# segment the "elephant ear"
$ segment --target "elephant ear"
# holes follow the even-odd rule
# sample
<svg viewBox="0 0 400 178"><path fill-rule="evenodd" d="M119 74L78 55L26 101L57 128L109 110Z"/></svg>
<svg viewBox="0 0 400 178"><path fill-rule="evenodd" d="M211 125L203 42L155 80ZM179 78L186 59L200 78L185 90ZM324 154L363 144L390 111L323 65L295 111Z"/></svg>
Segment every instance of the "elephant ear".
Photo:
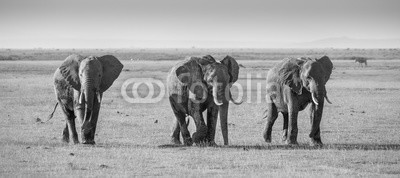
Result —
<svg viewBox="0 0 400 178"><path fill-rule="evenodd" d="M102 80L100 86L100 92L103 92L107 90L113 83L118 77L122 71L123 65L117 58L111 55L106 55L96 58L101 62L103 69L103 73Z"/></svg>
<svg viewBox="0 0 400 178"><path fill-rule="evenodd" d="M221 61L220 62L226 66L227 66L230 77L230 83L233 83L237 81L238 80L239 70L239 66L235 59L232 57L228 55Z"/></svg>
<svg viewBox="0 0 400 178"><path fill-rule="evenodd" d="M188 84L190 79L189 77L190 75L190 71L188 67L184 65L183 65L179 67L175 70L175 72L177 77L179 81L183 83L184 84Z"/></svg>
<svg viewBox="0 0 400 178"><path fill-rule="evenodd" d="M303 89L302 81L300 77L301 67L304 63L304 60L292 59L285 59L281 64L279 69L278 70L278 76L279 80L282 85L286 85L290 87L292 91L299 95L303 94L302 93L302 87Z"/></svg>
<svg viewBox="0 0 400 178"><path fill-rule="evenodd" d="M328 56L324 56L321 58L316 60L317 62L321 64L325 72L325 84L329 79L332 72L333 66L333 65L331 61Z"/></svg>
<svg viewBox="0 0 400 178"><path fill-rule="evenodd" d="M79 73L79 68L81 61L85 58L82 56L73 54L73 55L68 56L64 61L59 68L60 72L62 76L67 82L70 85L76 90L80 90L81 86L80 84Z"/></svg>
<svg viewBox="0 0 400 178"><path fill-rule="evenodd" d="M202 67L199 61L203 59L196 57L190 57L178 65L180 66L176 68L175 73L179 81L186 85L192 82L192 80L200 81L203 78Z"/></svg>

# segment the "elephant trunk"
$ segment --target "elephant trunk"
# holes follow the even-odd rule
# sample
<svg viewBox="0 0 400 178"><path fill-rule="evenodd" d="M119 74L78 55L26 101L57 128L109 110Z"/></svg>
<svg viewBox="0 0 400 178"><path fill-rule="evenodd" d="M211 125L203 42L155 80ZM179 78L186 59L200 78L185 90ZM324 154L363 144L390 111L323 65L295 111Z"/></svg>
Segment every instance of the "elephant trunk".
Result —
<svg viewBox="0 0 400 178"><path fill-rule="evenodd" d="M92 118L92 114L94 103L95 102L100 102L101 98L101 96L100 92L96 89L94 79L90 78L89 71L88 71L81 80L82 84L82 86L80 100L84 100L85 105L85 109L84 122L90 122L91 116ZM87 129L89 128L84 128Z"/></svg>
<svg viewBox="0 0 400 178"><path fill-rule="evenodd" d="M93 83L91 79L84 79L83 82L83 89L82 93L84 93L84 96L86 109L92 110L93 106L95 90L94 91Z"/></svg>
<svg viewBox="0 0 400 178"><path fill-rule="evenodd" d="M82 86L80 99L81 97L83 101L84 99L85 106L85 110L83 118L82 128L82 143L87 144L93 144L95 124L97 118L94 118L95 111L94 110L94 102L101 102L97 99L99 96L96 91L93 80L91 78L85 77L81 79L82 81Z"/></svg>
<svg viewBox="0 0 400 178"><path fill-rule="evenodd" d="M191 110L190 112L192 116L196 126L196 132L193 133L192 136L193 141L197 144L203 142L207 137L207 127L202 117L202 113L198 111L200 110L200 104L195 104ZM189 121L187 121L187 123L188 125Z"/></svg>
<svg viewBox="0 0 400 178"><path fill-rule="evenodd" d="M229 102L226 102L219 106L219 114L221 129L224 142L224 145L228 145L229 144L228 137L228 123L227 119L228 113Z"/></svg>

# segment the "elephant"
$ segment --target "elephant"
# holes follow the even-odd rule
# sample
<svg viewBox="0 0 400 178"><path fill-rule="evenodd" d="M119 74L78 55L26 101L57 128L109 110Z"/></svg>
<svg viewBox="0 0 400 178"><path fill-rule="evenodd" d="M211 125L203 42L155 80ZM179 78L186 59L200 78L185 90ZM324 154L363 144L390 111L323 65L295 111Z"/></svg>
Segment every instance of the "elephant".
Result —
<svg viewBox="0 0 400 178"><path fill-rule="evenodd" d="M360 67L362 67L364 63L365 68L366 66L367 68L367 58L361 57L352 57L352 59L353 59L355 63L359 63Z"/></svg>
<svg viewBox="0 0 400 178"><path fill-rule="evenodd" d="M191 146L193 142L197 144L206 143L210 145L216 145L214 140L217 121L219 115L224 144L228 146L228 121L227 123L228 114L229 100L235 104L242 104L233 100L231 94L230 89L234 83L238 80L239 70L238 64L233 57L227 56L218 63L210 54L202 57L189 57L178 63L171 69L167 78L167 84L169 101L174 114L176 118L173 127L171 137L171 143L180 145L180 133L182 134L184 145ZM186 123L186 119L192 117L196 125L196 129L191 138L187 127L189 119ZM207 125L203 118L203 112L207 109Z"/></svg>
<svg viewBox="0 0 400 178"><path fill-rule="evenodd" d="M58 104L59 104L63 111L66 121L66 125L62 134L62 141L68 143L70 138L70 133L75 145L79 143L77 133L75 126L75 118L78 117L82 124L81 131L82 144L95 144L94 138L103 92L109 88L118 77L123 67L120 61L115 57L111 55L107 55L99 57L91 56L85 57L74 54L67 57L63 62L59 68L57 68L54 74L54 86L57 102L52 113L49 117L49 120L53 115Z"/></svg>
<svg viewBox="0 0 400 178"><path fill-rule="evenodd" d="M266 81L267 95L266 93L267 106L267 110L265 111L267 120L263 134L265 142L270 143L271 141L271 134L273 125L278 116L279 111L283 116L283 126L282 141L285 141L289 145L293 145L298 144L297 141L298 128L297 123L298 112L304 110L310 102L311 104L309 111L310 116L311 130L309 136L311 139L310 145L315 146L321 146L323 145L320 134L320 124L322 116L324 104L324 100L326 99L328 103L331 103L328 98L325 86L332 72L333 65L329 57L325 56L319 59L302 58L298 59L294 58L287 58L277 64L268 72Z"/></svg>

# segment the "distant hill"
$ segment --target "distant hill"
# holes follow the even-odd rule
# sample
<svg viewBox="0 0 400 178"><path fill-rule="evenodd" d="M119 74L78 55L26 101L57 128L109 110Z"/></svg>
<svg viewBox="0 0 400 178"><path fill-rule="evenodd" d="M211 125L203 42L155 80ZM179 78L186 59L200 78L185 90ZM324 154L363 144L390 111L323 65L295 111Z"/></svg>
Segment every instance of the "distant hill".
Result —
<svg viewBox="0 0 400 178"><path fill-rule="evenodd" d="M291 47L296 48L400 48L400 39L357 39L345 37L341 37L337 38L329 38L318 40L307 42L297 43L290 45Z"/></svg>

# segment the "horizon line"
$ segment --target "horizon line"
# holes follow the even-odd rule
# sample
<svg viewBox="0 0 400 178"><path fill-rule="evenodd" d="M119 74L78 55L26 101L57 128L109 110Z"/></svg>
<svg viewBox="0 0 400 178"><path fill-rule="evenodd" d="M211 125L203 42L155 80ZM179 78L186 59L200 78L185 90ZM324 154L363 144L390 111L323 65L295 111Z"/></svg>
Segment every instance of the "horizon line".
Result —
<svg viewBox="0 0 400 178"><path fill-rule="evenodd" d="M193 49L191 50L202 49L234 49L238 50L261 49L259 50L266 49L279 49L283 50L285 49L289 50L294 49L300 50L301 49L400 49L400 47L215 47L217 48L211 47L194 47L196 48L188 47L103 47L99 48L79 47L73 48L67 47L69 48L59 47L61 48L55 47L31 47L23 48L25 47L20 48L10 47L8 48L0 47L0 50L74 50L78 49L91 50L107 50L112 49L117 50L115 49L124 50L137 50L150 49L148 50L155 49L163 49L170 50L183 49L188 50Z"/></svg>

